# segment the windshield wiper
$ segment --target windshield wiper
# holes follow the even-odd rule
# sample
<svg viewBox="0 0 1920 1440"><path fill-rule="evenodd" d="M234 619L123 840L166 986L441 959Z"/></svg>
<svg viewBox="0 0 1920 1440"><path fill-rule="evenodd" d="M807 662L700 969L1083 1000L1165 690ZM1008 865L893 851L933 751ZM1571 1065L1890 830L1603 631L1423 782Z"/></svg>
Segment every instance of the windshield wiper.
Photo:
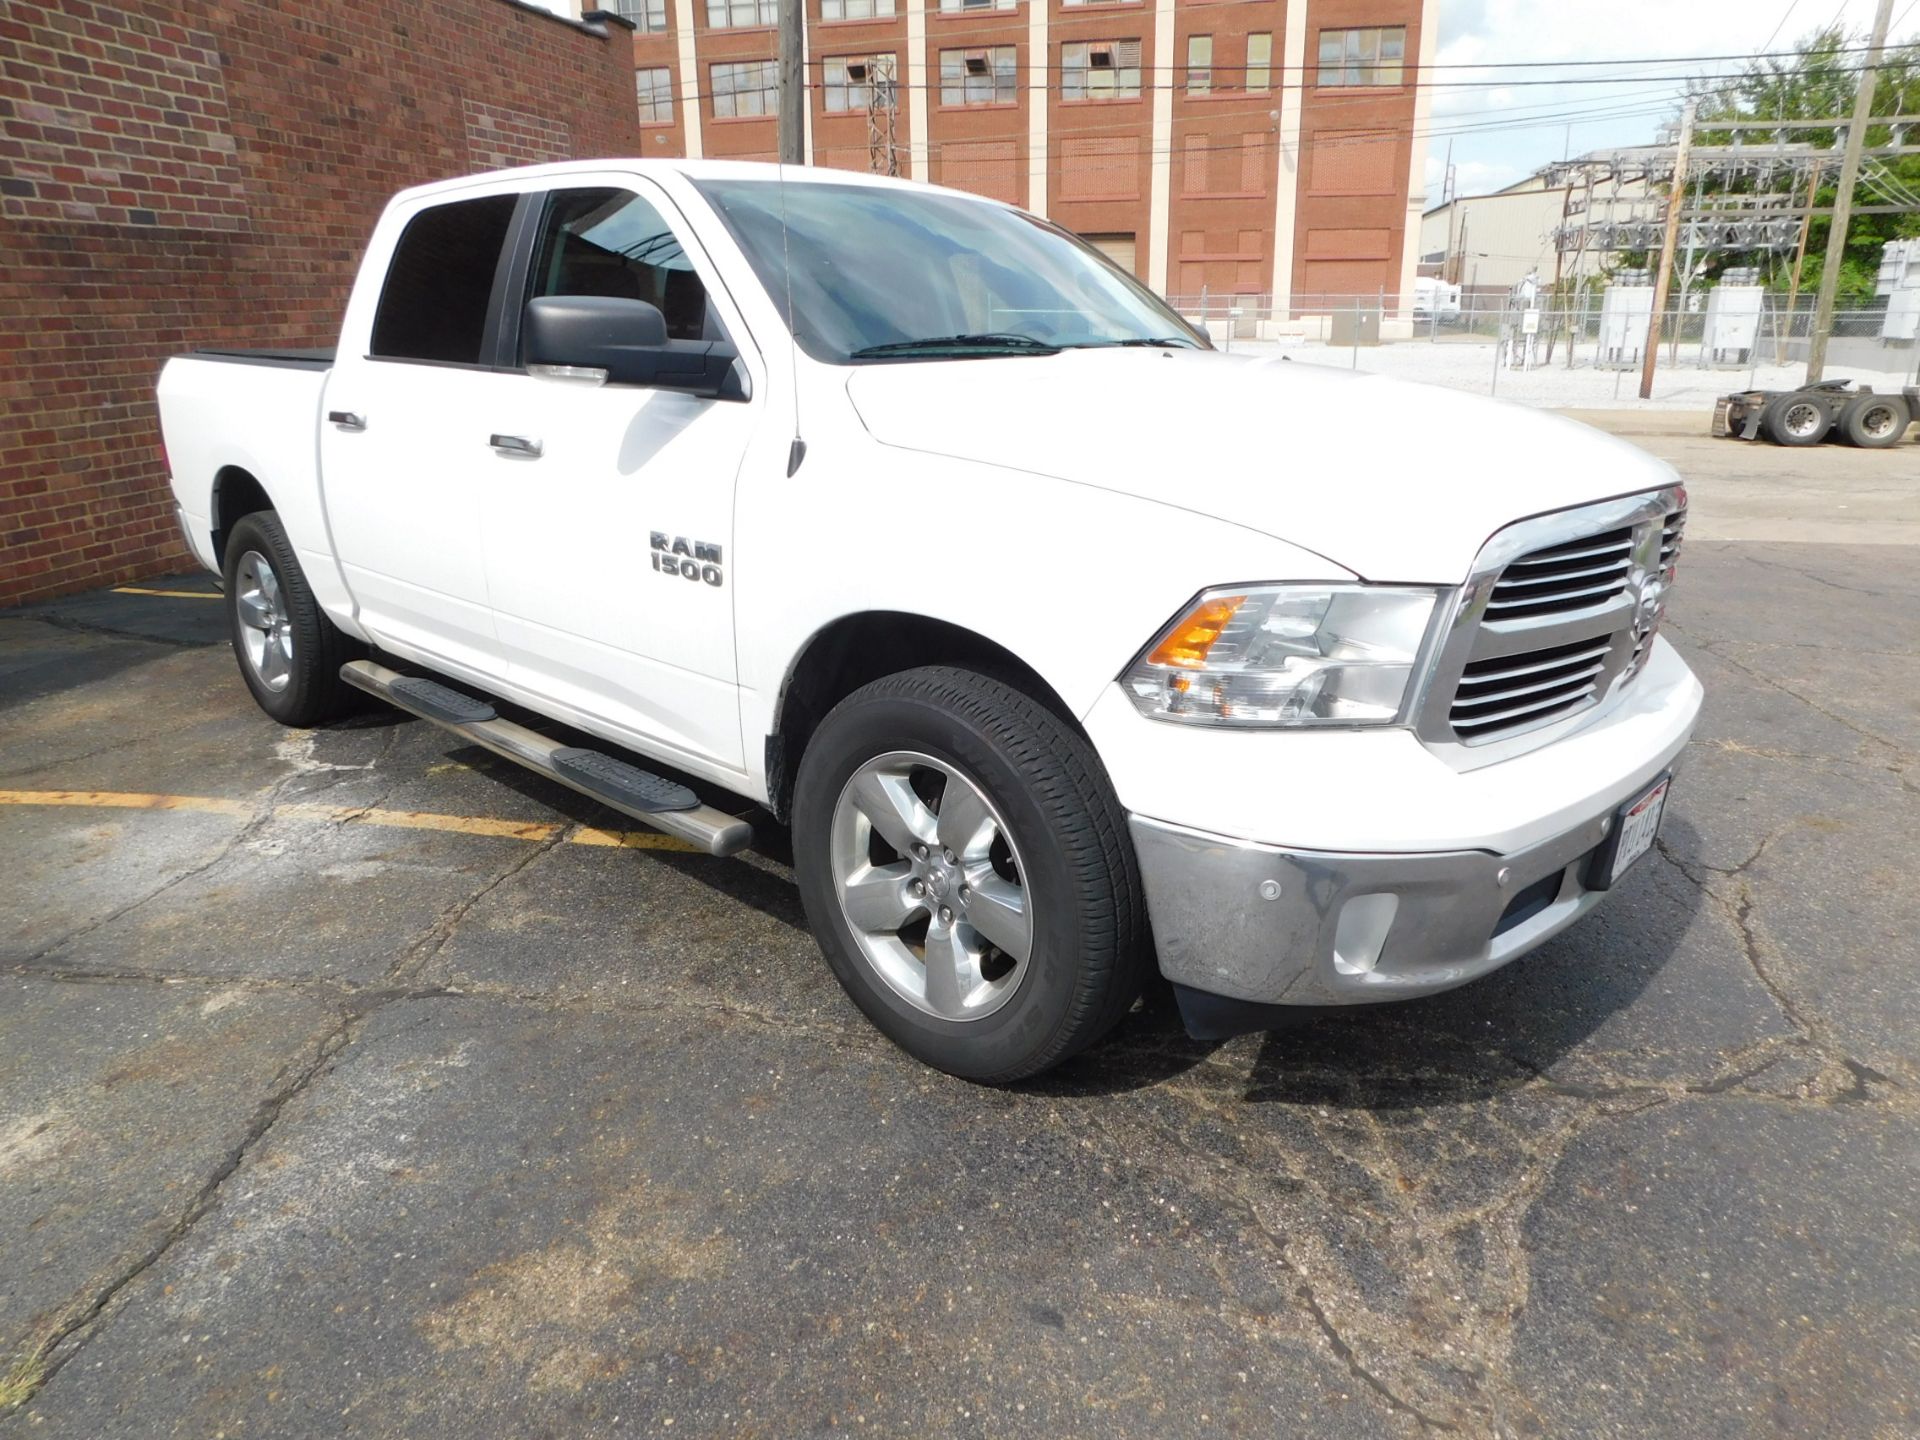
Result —
<svg viewBox="0 0 1920 1440"><path fill-rule="evenodd" d="M930 337L872 345L851 352L850 358L856 359L895 355L977 350L1015 352L1025 354L1057 354L1060 347L1026 335L1010 333L976 333L941 337Z"/></svg>
<svg viewBox="0 0 1920 1440"><path fill-rule="evenodd" d="M1080 342L1066 345L1060 348L1136 348L1141 347L1200 348L1194 341L1185 337L1146 337Z"/></svg>

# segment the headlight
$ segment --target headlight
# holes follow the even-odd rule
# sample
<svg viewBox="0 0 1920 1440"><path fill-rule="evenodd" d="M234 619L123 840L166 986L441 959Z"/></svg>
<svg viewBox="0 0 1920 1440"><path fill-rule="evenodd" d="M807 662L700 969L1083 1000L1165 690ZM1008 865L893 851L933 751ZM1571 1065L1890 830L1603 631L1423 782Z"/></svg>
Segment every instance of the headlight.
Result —
<svg viewBox="0 0 1920 1440"><path fill-rule="evenodd" d="M1435 590L1354 585L1283 585L1209 591L1176 619L1123 677L1123 684L1139 711L1153 718L1221 726L1342 726L1392 724L1402 719L1437 598Z"/></svg>

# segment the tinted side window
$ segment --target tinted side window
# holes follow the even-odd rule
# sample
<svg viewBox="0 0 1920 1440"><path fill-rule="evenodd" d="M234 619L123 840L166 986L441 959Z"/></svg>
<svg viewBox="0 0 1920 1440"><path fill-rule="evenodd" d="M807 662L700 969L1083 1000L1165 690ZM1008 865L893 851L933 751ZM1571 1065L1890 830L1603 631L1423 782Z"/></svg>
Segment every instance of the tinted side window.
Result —
<svg viewBox="0 0 1920 1440"><path fill-rule="evenodd" d="M662 310L671 339L694 340L725 338L716 316L711 318L704 286L670 227L654 206L630 192L611 189L556 191L549 198L541 226L529 284L528 299L550 296L607 296L647 301Z"/></svg>
<svg viewBox="0 0 1920 1440"><path fill-rule="evenodd" d="M489 303L497 267L518 197L501 195L449 203L423 210L408 222L392 257L373 325L371 352L374 357L480 364Z"/></svg>

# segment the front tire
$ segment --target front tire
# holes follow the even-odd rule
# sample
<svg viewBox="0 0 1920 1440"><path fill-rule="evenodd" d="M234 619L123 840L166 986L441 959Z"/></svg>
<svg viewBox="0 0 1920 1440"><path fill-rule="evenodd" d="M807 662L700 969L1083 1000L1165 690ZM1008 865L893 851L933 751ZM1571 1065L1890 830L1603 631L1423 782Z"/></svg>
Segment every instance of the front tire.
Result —
<svg viewBox="0 0 1920 1440"><path fill-rule="evenodd" d="M312 727L346 712L357 702L357 693L340 678L340 666L359 655L361 649L328 619L315 599L276 513L262 510L242 518L232 527L224 559L225 596L232 644L242 676L257 703L268 716L289 727Z"/></svg>
<svg viewBox="0 0 1920 1440"><path fill-rule="evenodd" d="M793 805L793 847L803 903L825 957L848 994L877 1027L917 1059L949 1073L985 1083L1008 1083L1046 1070L1093 1043L1127 1012L1144 982L1147 948L1142 893L1122 811L1087 740L1046 707L998 680L957 668L929 667L882 678L849 696L826 717L802 756Z"/></svg>

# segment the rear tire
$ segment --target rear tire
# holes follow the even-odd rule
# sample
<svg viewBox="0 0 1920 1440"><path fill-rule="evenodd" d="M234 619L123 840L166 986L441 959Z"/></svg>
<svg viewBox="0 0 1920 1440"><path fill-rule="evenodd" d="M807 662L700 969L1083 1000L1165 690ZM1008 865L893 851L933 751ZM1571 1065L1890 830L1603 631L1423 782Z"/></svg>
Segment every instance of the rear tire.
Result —
<svg viewBox="0 0 1920 1440"><path fill-rule="evenodd" d="M1004 1084L1041 1072L1092 1044L1128 1011L1145 980L1148 951L1142 891L1122 810L1088 741L1046 707L998 680L960 669L927 667L885 677L848 696L824 719L801 758L793 805L793 848L803 904L825 958L853 1001L896 1044L932 1067L975 1081Z"/></svg>
<svg viewBox="0 0 1920 1440"><path fill-rule="evenodd" d="M1762 417L1761 428L1769 439L1779 445L1795 448L1808 447L1821 443L1832 427L1832 414L1824 402L1803 392L1794 392L1777 398L1770 403Z"/></svg>
<svg viewBox="0 0 1920 1440"><path fill-rule="evenodd" d="M1898 396L1866 395L1851 399L1842 412L1835 431L1850 444L1862 448L1889 448L1901 442L1911 421L1911 415L1904 399Z"/></svg>
<svg viewBox="0 0 1920 1440"><path fill-rule="evenodd" d="M308 728L347 712L357 703L358 693L340 678L340 666L364 653L363 648L333 625L318 605L279 520L273 511L258 511L243 518L232 527L224 557L225 597L233 649L242 675L257 704L268 716L285 725Z"/></svg>

